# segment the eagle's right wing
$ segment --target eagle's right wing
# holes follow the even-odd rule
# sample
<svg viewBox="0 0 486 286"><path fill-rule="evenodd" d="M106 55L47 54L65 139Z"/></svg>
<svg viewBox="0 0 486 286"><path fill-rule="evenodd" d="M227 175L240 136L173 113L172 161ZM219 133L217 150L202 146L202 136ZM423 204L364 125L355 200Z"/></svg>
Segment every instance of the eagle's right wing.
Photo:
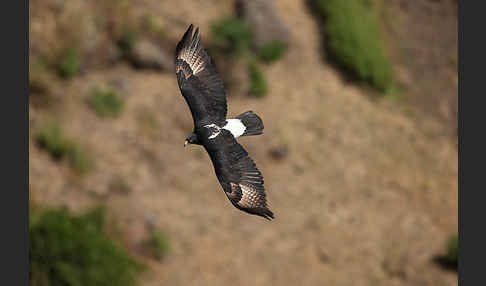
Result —
<svg viewBox="0 0 486 286"><path fill-rule="evenodd" d="M199 28L192 35L193 25L191 24L176 47L175 58L175 69L179 86L182 94L188 104L191 111L195 127L204 122L218 123L223 124L226 119L227 109L226 96L222 80L212 64L211 60L200 41Z"/></svg>
<svg viewBox="0 0 486 286"><path fill-rule="evenodd" d="M237 208L248 213L261 216L269 220L274 218L274 213L267 207L263 176L256 166L253 160L249 157L247 152L226 129L221 132L210 145L204 145L213 163L216 175L226 195L233 205Z"/></svg>

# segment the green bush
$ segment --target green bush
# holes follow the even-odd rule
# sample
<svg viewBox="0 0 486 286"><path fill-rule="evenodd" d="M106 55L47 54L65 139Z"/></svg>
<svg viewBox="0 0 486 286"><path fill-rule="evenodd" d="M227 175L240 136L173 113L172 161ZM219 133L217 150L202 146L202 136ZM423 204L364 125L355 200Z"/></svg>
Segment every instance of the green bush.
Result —
<svg viewBox="0 0 486 286"><path fill-rule="evenodd" d="M238 55L241 55L248 52L250 50L252 38L252 33L249 25L243 20L237 17L233 16L228 16L230 17L225 17L217 21L212 24L212 33L213 39L217 46L223 49L228 53L234 53Z"/></svg>
<svg viewBox="0 0 486 286"><path fill-rule="evenodd" d="M78 50L74 48L69 48L65 51L64 55L59 64L59 72L62 78L71 78L75 76L79 73L80 69L80 58Z"/></svg>
<svg viewBox="0 0 486 286"><path fill-rule="evenodd" d="M447 260L449 264L454 265L457 269L458 261L458 243L459 243L457 234L455 234L450 237L447 244Z"/></svg>
<svg viewBox="0 0 486 286"><path fill-rule="evenodd" d="M90 171L93 167L93 162L90 157L88 157L86 153L76 144L71 142L69 152L69 158L71 166L72 167L78 171L82 173L86 173Z"/></svg>
<svg viewBox="0 0 486 286"><path fill-rule="evenodd" d="M264 62L268 63L273 62L277 60L282 57L282 55L286 52L287 48L287 45L280 41L276 40L264 45L260 50L259 53L259 58Z"/></svg>
<svg viewBox="0 0 486 286"><path fill-rule="evenodd" d="M37 140L40 147L45 149L56 159L61 159L67 155L69 151L69 147L63 136L62 136L60 127L54 123L49 123L41 128L37 136Z"/></svg>
<svg viewBox="0 0 486 286"><path fill-rule="evenodd" d="M267 83L264 77L264 75L257 63L251 60L248 64L248 72L250 83L249 93L257 97L261 97L265 95L267 91Z"/></svg>
<svg viewBox="0 0 486 286"><path fill-rule="evenodd" d="M93 164L91 160L86 155L82 150L81 147L72 140L63 136L61 129L57 123L51 122L41 127L37 135L37 142L40 147L44 149L55 159L60 160L66 157L69 159L71 167L82 173L85 173L90 170Z"/></svg>
<svg viewBox="0 0 486 286"><path fill-rule="evenodd" d="M121 54L125 58L129 56L132 50L135 43L136 37L136 32L134 28L129 28L131 29L124 29L124 31L121 36L117 41L117 45L119 50L120 50Z"/></svg>
<svg viewBox="0 0 486 286"><path fill-rule="evenodd" d="M29 238L30 248L29 256L31 273L30 280L32 286L73 286L90 285L94 286L113 285L123 286L136 285L136 277L143 269L143 265L138 262L114 241L103 232L104 214L103 209L96 209L83 215L73 215L67 209L49 210L31 212L30 221L30 234Z"/></svg>
<svg viewBox="0 0 486 286"><path fill-rule="evenodd" d="M47 66L44 61L44 60L39 57L37 57L31 61L30 65L29 78L29 83L30 93L33 93L45 95L49 94L50 90L50 79L48 71Z"/></svg>
<svg viewBox="0 0 486 286"><path fill-rule="evenodd" d="M141 24L143 31L144 31L150 36L156 39L157 40L163 40L167 38L167 33L165 29L165 26L160 22L151 14L145 14L142 19L142 23Z"/></svg>
<svg viewBox="0 0 486 286"><path fill-rule="evenodd" d="M148 243L149 251L153 254L156 259L160 260L164 258L168 252L169 250L169 245L167 237L159 230L157 229L153 229L150 233L150 237Z"/></svg>
<svg viewBox="0 0 486 286"><path fill-rule="evenodd" d="M391 65L384 52L383 43L379 31L379 27L374 13L370 4L362 0L317 0L318 7L326 20L326 24L325 28L327 35L327 40L331 54L337 63L360 79L368 82L378 90L384 92L390 88L392 83L392 72Z"/></svg>
<svg viewBox="0 0 486 286"><path fill-rule="evenodd" d="M97 114L104 117L108 116L111 117L115 117L119 116L123 109L124 105L123 98L119 95L113 90L109 89L104 90L102 89L96 88L92 90L91 98L89 102L90 106L94 109Z"/></svg>

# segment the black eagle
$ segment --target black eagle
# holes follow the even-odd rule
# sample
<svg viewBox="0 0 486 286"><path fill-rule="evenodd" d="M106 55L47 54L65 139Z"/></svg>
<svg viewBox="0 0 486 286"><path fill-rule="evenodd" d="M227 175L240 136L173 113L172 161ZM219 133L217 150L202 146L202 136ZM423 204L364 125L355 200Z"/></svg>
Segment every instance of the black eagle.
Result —
<svg viewBox="0 0 486 286"><path fill-rule="evenodd" d="M201 145L205 148L213 163L216 175L227 197L236 208L251 214L258 215L270 220L274 218L274 214L267 207L263 176L245 149L235 140L240 136L258 135L263 133L263 123L259 116L249 110L233 118L227 119L227 109L226 96L222 80L211 63L211 59L201 43L199 28L193 33L193 25L191 24L176 47L175 58L175 69L180 90L190 108L194 123L194 130L186 139L184 146L191 144Z"/></svg>

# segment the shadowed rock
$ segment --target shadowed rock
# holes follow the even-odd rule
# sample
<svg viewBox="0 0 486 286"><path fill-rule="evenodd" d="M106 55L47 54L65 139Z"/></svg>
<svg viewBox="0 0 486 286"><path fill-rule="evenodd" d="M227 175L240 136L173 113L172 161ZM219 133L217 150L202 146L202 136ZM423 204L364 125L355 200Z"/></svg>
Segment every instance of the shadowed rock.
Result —
<svg viewBox="0 0 486 286"><path fill-rule="evenodd" d="M274 147L269 150L269 153L273 159L280 160L281 160L287 157L289 152L288 147L285 145L280 145L275 147Z"/></svg>
<svg viewBox="0 0 486 286"><path fill-rule="evenodd" d="M283 43L288 43L289 39L289 30L287 26L280 18L276 12L274 6L274 2L271 0L255 0L251 1L237 0L236 5L237 12L240 16L244 17L251 27L254 37L253 47L259 50L265 45L275 41L279 41Z"/></svg>
<svg viewBox="0 0 486 286"><path fill-rule="evenodd" d="M134 46L129 57L134 66L138 68L144 68L157 70L162 71L167 71L172 68L172 64L171 57L167 56L169 55L159 47L150 41L146 40L139 40Z"/></svg>

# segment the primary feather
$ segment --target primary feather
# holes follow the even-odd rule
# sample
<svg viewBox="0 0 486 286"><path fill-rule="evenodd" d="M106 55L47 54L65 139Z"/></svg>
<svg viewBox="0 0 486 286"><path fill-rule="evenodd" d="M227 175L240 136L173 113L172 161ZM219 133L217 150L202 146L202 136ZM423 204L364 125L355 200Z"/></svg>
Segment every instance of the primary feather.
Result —
<svg viewBox="0 0 486 286"><path fill-rule="evenodd" d="M191 25L186 32L176 48L175 63L175 69L180 89L190 108L194 121L195 125L199 125L207 122L216 122L221 123L226 119L227 111L226 95L222 80L214 68L209 57L202 44L198 29L192 36L193 25Z"/></svg>

